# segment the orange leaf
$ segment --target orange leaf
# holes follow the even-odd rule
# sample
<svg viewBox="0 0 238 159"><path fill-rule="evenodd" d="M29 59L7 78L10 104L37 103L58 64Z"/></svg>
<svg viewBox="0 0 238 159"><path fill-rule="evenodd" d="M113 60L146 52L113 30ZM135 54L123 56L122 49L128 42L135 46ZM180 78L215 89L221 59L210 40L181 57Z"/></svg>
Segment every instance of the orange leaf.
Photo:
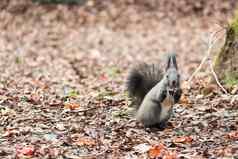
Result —
<svg viewBox="0 0 238 159"><path fill-rule="evenodd" d="M96 145L95 140L94 140L90 138L85 137L83 138L77 139L79 140L75 143L80 146L81 146L85 145L90 146Z"/></svg>
<svg viewBox="0 0 238 159"><path fill-rule="evenodd" d="M63 106L67 109L69 109L74 110L80 107L80 105L76 103L67 103Z"/></svg>
<svg viewBox="0 0 238 159"><path fill-rule="evenodd" d="M157 145L153 147L149 150L149 157L152 158L156 158L161 157L163 152L165 149L164 145L162 144L158 144L160 145Z"/></svg>
<svg viewBox="0 0 238 159"><path fill-rule="evenodd" d="M179 101L179 104L185 105L185 106L189 104L189 100L187 96L183 95L182 95Z"/></svg>
<svg viewBox="0 0 238 159"><path fill-rule="evenodd" d="M175 143L191 143L193 139L191 139L193 138L189 136L185 136L183 137L179 137L174 140Z"/></svg>

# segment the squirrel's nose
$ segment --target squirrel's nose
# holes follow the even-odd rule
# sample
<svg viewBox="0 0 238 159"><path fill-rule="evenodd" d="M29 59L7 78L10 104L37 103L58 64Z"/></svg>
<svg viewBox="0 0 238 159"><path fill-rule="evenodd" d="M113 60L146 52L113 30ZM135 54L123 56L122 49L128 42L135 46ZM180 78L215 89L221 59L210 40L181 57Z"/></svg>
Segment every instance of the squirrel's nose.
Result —
<svg viewBox="0 0 238 159"><path fill-rule="evenodd" d="M172 82L172 86L176 86L176 81L174 79Z"/></svg>

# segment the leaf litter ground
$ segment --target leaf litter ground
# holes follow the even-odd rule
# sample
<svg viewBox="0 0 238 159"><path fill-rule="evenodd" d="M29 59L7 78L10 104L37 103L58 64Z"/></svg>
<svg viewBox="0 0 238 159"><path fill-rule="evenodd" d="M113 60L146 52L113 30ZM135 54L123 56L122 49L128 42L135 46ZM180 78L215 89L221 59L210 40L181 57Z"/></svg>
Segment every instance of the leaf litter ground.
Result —
<svg viewBox="0 0 238 159"><path fill-rule="evenodd" d="M181 74L185 80L197 66L207 50L202 41L210 31L214 30L214 21L226 22L226 16L231 16L224 13L214 14L210 16L199 16L194 14L179 16L175 14L167 18L163 18L163 14L155 11L141 10L135 4L126 9L122 6L117 8L113 5L101 11L97 9L96 14L87 8L60 6L45 6L31 5L25 10L17 10L9 5L7 9L3 9L0 13L0 43L0 74L0 118L1 129L0 154L1 158L143 158L155 157L174 158L210 158L237 157L238 151L238 122L238 101L231 96L223 95L216 86L205 84L207 72L199 74L199 78L194 80L190 89L184 90L184 97L179 105L175 105L174 114L169 125L164 131L145 131L141 125L135 122L128 112L130 102L124 90L126 76L130 67L139 62L159 62L166 52L173 50L178 54L178 61ZM124 10L123 15L114 19L110 13L116 13Z"/></svg>

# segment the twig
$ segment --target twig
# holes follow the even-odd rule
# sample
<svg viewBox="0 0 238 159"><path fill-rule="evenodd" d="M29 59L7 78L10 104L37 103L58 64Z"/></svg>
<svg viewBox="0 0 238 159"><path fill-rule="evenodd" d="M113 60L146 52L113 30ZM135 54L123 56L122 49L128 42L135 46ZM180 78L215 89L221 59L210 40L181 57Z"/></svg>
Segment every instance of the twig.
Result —
<svg viewBox="0 0 238 159"><path fill-rule="evenodd" d="M72 113L80 113L84 112L82 113L96 109L98 108L96 107L90 107L92 108L82 109L66 109L61 112L61 116L62 115L69 112Z"/></svg>
<svg viewBox="0 0 238 159"><path fill-rule="evenodd" d="M188 81L188 83L192 83L191 82L194 77L200 70L206 61L209 56L209 54L206 54L206 55L202 60L199 66L198 67L192 74ZM208 48L209 52L207 53L210 53L210 47Z"/></svg>
<svg viewBox="0 0 238 159"><path fill-rule="evenodd" d="M209 62L210 69L216 81L216 82L218 85L222 90L225 94L228 94L227 90L225 89L219 81L217 76L214 70L211 60L209 58L208 62Z"/></svg>
<svg viewBox="0 0 238 159"><path fill-rule="evenodd" d="M209 57L211 53L212 49L214 45L217 41L217 40L221 38L217 38L216 35L223 30L223 28L217 31L213 32L209 38L208 43L208 48L205 56L202 60L199 66L198 67L192 74L188 81L188 83L192 83L191 82L194 77L200 70L206 61Z"/></svg>

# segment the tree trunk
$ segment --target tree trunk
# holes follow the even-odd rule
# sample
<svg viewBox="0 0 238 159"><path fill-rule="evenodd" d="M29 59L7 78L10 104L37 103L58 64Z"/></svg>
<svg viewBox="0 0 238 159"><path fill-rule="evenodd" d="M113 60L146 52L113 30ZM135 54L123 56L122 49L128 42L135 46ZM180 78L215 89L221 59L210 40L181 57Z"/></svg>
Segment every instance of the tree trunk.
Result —
<svg viewBox="0 0 238 159"><path fill-rule="evenodd" d="M238 84L238 11L233 20L229 25L229 26L227 29L225 43L223 47L219 53L217 55L214 61L214 68L219 78L225 85L232 86Z"/></svg>

